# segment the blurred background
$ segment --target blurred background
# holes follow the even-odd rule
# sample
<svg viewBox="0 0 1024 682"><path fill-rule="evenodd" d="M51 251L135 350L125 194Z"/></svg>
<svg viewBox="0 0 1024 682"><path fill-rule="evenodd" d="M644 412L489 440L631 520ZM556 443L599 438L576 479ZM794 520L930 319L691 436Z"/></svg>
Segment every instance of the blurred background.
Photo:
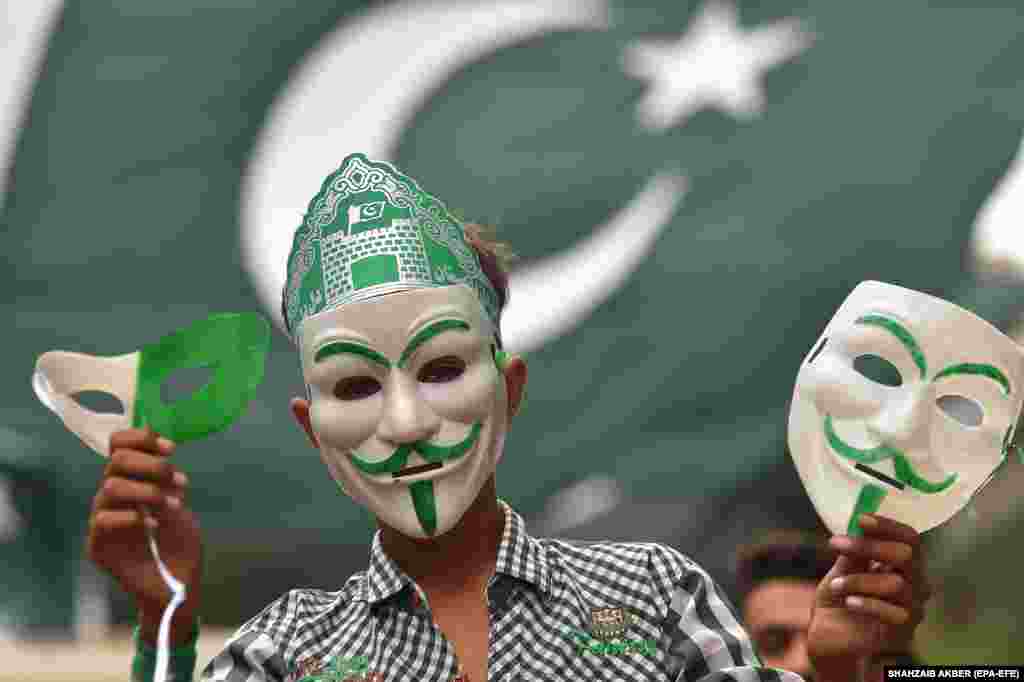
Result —
<svg viewBox="0 0 1024 682"><path fill-rule="evenodd" d="M820 528L785 448L785 419L798 365L840 302L859 281L873 278L929 292L967 306L1019 338L1024 311L1024 12L1016 0L940 1L567 0L204 2L7 0L0 11L0 260L0 308L6 322L0 359L0 646L5 664L0 680L126 680L133 610L122 593L83 561L84 524L104 464L36 400L29 383L36 355L53 348L108 355L130 352L210 312L259 310L279 321L279 294L292 234L322 180L353 150L393 161L467 218L492 224L518 255L504 335L529 360L531 388L498 472L499 494L524 514L534 535L666 542L697 560L730 591L735 550L772 528ZM287 589L300 586L334 588L366 564L373 520L341 493L287 412L288 399L303 392L296 354L278 326L259 395L232 429L179 451L207 542L202 666L234 629ZM931 663L1024 663L1020 620L1024 465L1012 457L970 508L927 536L938 593L919 632L919 651ZM194 372L171 383L185 393L206 381Z"/></svg>

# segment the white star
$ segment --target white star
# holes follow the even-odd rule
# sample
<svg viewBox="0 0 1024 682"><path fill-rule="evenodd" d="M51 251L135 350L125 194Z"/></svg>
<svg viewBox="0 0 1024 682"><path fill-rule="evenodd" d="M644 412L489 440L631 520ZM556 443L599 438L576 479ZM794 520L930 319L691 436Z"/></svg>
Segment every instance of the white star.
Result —
<svg viewBox="0 0 1024 682"><path fill-rule="evenodd" d="M813 37L802 30L798 19L790 18L749 30L740 28L735 6L727 0L709 0L686 33L677 42L647 40L629 46L624 55L623 67L631 75L651 81L649 89L639 104L637 115L642 126L660 132L677 124L704 107L716 107L742 120L750 120L762 112L765 98L760 80L765 71L793 58L809 47Z"/></svg>

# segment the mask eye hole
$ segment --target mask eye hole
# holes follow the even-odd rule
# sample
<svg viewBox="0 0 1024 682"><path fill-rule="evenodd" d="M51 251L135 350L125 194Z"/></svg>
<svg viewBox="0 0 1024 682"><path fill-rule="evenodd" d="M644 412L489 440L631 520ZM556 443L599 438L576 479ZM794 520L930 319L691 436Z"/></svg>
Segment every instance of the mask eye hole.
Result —
<svg viewBox="0 0 1024 682"><path fill-rule="evenodd" d="M902 386L902 378L897 367L884 358L874 354L862 354L853 361L853 368L864 377L876 383L892 387Z"/></svg>
<svg viewBox="0 0 1024 682"><path fill-rule="evenodd" d="M341 400L349 401L358 400L370 397L381 390L381 384L377 379L367 376L346 377L336 384L333 394Z"/></svg>
<svg viewBox="0 0 1024 682"><path fill-rule="evenodd" d="M461 377L465 370L465 362L460 358L456 356L444 356L430 361L421 368L417 375L418 381L426 383L444 383L452 381Z"/></svg>
<svg viewBox="0 0 1024 682"><path fill-rule="evenodd" d="M118 398L112 394L107 392L94 390L88 390L76 393L71 396L80 406L91 411L102 414L117 414L121 415L125 414L124 406Z"/></svg>
<svg viewBox="0 0 1024 682"><path fill-rule="evenodd" d="M190 397L205 386L211 380L213 373L210 367L198 367L196 368L181 368L176 370L164 380L160 388L162 400L166 406Z"/></svg>
<svg viewBox="0 0 1024 682"><path fill-rule="evenodd" d="M937 406L947 415L962 425L968 427L978 427L983 421L983 409L977 401L960 395L951 394L939 397L936 402Z"/></svg>

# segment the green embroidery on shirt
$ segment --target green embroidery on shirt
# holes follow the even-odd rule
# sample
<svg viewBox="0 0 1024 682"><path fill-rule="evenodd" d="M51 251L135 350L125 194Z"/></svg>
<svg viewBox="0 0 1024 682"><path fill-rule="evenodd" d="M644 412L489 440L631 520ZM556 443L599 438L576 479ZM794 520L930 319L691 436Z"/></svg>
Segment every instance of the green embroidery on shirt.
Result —
<svg viewBox="0 0 1024 682"><path fill-rule="evenodd" d="M649 657L654 657L656 650L656 641L652 639L640 639L618 638L607 640L600 640L585 632L571 628L569 634L575 638L574 644L580 654L588 652L599 655L612 655L621 656L636 653Z"/></svg>
<svg viewBox="0 0 1024 682"><path fill-rule="evenodd" d="M297 682L368 682L375 681L380 677L378 673L367 673L369 661L365 655L348 658L336 658L322 668L316 670L311 674L300 678Z"/></svg>

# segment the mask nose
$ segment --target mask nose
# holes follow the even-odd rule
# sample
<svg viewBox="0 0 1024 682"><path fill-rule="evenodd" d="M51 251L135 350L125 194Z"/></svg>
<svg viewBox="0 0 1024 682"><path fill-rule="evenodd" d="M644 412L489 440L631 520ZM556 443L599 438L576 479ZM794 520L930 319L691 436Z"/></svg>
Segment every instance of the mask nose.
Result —
<svg viewBox="0 0 1024 682"><path fill-rule="evenodd" d="M441 420L422 397L419 392L414 379L405 375L400 371L393 371L385 387L383 412L378 428L378 435L381 440L396 444L402 444L430 440L440 430Z"/></svg>
<svg viewBox="0 0 1024 682"><path fill-rule="evenodd" d="M926 385L918 388L908 389L887 400L877 415L867 421L868 430L884 444L899 448L906 453L913 452L917 449L913 447L918 439L927 436L927 425L930 418L930 395Z"/></svg>
<svg viewBox="0 0 1024 682"><path fill-rule="evenodd" d="M827 414L839 419L865 419L877 414L883 407L883 395L869 382L859 375L851 371L848 361L841 355L825 351L811 363L803 368L798 376L798 388L804 397L811 400L822 414Z"/></svg>

